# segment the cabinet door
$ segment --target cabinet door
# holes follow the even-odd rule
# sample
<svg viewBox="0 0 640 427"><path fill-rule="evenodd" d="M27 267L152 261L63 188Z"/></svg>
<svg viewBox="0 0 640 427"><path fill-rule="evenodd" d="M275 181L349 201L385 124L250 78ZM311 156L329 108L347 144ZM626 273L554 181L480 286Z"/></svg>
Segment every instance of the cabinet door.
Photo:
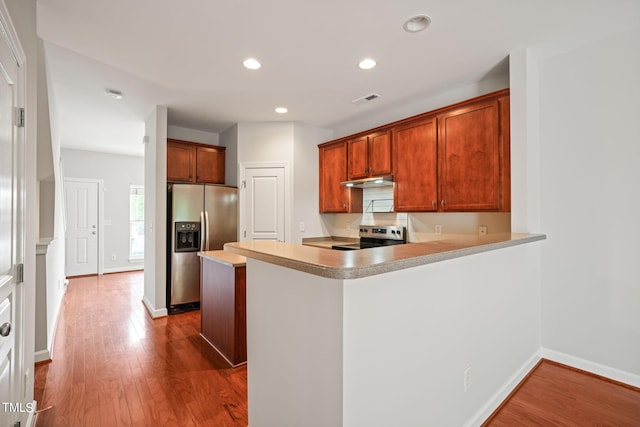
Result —
<svg viewBox="0 0 640 427"><path fill-rule="evenodd" d="M394 129L393 146L395 160L394 173L395 210L408 212L415 211L437 211L437 142L436 121L435 117L410 124Z"/></svg>
<svg viewBox="0 0 640 427"><path fill-rule="evenodd" d="M369 162L369 176L377 176L391 174L392 172L392 154L391 131L380 132L369 136L369 154L368 158Z"/></svg>
<svg viewBox="0 0 640 427"><path fill-rule="evenodd" d="M169 140L167 142L167 182L195 182L195 152L194 148L191 144Z"/></svg>
<svg viewBox="0 0 640 427"><path fill-rule="evenodd" d="M366 178L368 175L368 152L369 154L368 145L368 138L367 136L348 141L348 180Z"/></svg>
<svg viewBox="0 0 640 427"><path fill-rule="evenodd" d="M325 146L319 148L319 209L321 213L333 213L362 212L362 189L349 189L340 185L340 182L345 181L347 176L347 143L343 141Z"/></svg>
<svg viewBox="0 0 640 427"><path fill-rule="evenodd" d="M495 100L456 109L438 116L440 204L443 211L476 211L500 209L500 177L499 102Z"/></svg>
<svg viewBox="0 0 640 427"><path fill-rule="evenodd" d="M200 183L205 183L224 184L225 180L225 153L224 148L196 146L196 181Z"/></svg>

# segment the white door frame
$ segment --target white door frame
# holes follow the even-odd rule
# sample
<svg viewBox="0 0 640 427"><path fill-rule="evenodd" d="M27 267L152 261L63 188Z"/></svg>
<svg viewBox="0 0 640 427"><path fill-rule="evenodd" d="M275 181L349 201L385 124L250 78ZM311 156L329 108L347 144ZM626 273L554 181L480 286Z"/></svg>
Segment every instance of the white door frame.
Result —
<svg viewBox="0 0 640 427"><path fill-rule="evenodd" d="M101 276L104 272L104 241L103 237L104 229L104 223L103 219L104 215L104 180L100 179L79 178L71 177L64 177L64 183L69 182L76 182L98 184L98 227L97 225L98 232L97 245L98 269L97 274ZM67 219L66 210L66 197L65 186L62 191L63 197L63 210L65 217L65 240L66 238L66 233L68 228L66 223Z"/></svg>
<svg viewBox="0 0 640 427"><path fill-rule="evenodd" d="M252 169L279 168L284 168L284 202L285 206L284 211L284 243L290 239L291 233L290 229L292 216L291 211L291 202L292 198L290 182L290 166L288 162L246 162L239 164L239 174L240 176L239 183L238 229L239 241L245 241L248 239L243 236L242 230L246 230L246 214L245 210L247 205L246 198L246 169Z"/></svg>
<svg viewBox="0 0 640 427"><path fill-rule="evenodd" d="M27 247L27 235L26 231L27 219L26 193L27 185L27 143L26 128L17 126L14 122L13 129L14 144L16 151L13 161L15 168L15 203L16 227L15 244L14 273L16 273L21 265L26 277L21 281L15 280L14 297L15 327L11 329L15 340L13 350L14 354L13 367L13 397L18 402L35 405L35 401L27 402L27 396L32 396L33 374L33 366L25 366L26 354L33 354L33 347L28 351L25 347L26 335L32 336L32 332L25 332L26 320L25 309L35 309L35 300L27 301L27 293L25 289L25 279L29 286L34 286L34 282L28 283L35 277L25 273L27 269L35 269L35 265L24 264L31 259L36 260L26 255L35 248ZM29 112L26 108L26 86L27 82L26 67L26 56L4 1L0 1L0 36L8 46L18 66L13 102L15 107L25 108L25 116L29 117ZM33 420L33 411L19 414L19 421L27 425ZM29 124L29 129L35 129L35 125ZM30 140L35 144L35 138Z"/></svg>

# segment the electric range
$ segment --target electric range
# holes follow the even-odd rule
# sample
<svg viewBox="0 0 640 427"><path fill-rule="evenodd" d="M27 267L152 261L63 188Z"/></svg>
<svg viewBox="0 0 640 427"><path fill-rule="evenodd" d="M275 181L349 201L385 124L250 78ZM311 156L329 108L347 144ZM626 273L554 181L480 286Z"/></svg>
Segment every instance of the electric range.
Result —
<svg viewBox="0 0 640 427"><path fill-rule="evenodd" d="M338 250L355 250L402 244L407 244L406 233L406 227L396 226L378 226L360 225L359 230L359 235L360 239L358 243L350 244L343 244L333 245L331 249Z"/></svg>

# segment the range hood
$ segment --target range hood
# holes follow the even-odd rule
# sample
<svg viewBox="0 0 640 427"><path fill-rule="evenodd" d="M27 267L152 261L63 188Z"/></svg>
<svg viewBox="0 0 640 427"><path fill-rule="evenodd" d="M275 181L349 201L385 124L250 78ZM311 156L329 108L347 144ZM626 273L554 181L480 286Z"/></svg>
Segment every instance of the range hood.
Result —
<svg viewBox="0 0 640 427"><path fill-rule="evenodd" d="M359 188L368 188L388 186L393 186L393 175L385 175L383 176L373 177L356 180L345 181L340 183L340 185L348 187Z"/></svg>

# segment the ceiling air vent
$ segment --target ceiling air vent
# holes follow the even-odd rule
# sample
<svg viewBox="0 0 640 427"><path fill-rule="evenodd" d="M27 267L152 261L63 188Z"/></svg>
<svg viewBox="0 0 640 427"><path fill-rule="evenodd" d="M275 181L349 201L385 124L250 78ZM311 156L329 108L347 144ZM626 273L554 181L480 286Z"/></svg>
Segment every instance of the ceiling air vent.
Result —
<svg viewBox="0 0 640 427"><path fill-rule="evenodd" d="M380 95L375 93L372 93L356 99L352 101L353 104L358 105L359 105L366 102L372 101L376 99L381 97Z"/></svg>

